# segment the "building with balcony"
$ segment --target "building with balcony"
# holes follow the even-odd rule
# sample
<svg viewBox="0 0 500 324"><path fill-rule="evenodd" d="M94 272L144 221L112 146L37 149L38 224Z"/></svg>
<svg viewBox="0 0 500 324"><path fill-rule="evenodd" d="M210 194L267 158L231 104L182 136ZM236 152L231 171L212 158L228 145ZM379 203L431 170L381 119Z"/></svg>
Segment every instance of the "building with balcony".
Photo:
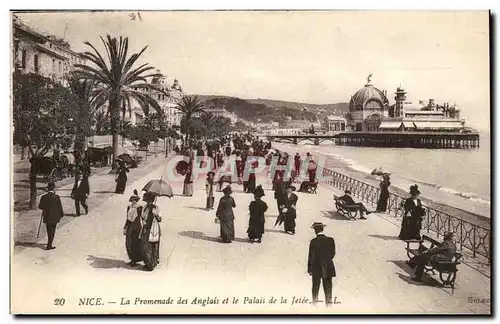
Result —
<svg viewBox="0 0 500 324"><path fill-rule="evenodd" d="M69 43L53 35L49 35L36 29L35 27L29 26L18 17L13 15L13 52L14 68L24 73L35 73L51 79L63 85L67 85L66 78L69 72L73 69L75 64L85 64L85 59L79 54L71 50Z"/></svg>

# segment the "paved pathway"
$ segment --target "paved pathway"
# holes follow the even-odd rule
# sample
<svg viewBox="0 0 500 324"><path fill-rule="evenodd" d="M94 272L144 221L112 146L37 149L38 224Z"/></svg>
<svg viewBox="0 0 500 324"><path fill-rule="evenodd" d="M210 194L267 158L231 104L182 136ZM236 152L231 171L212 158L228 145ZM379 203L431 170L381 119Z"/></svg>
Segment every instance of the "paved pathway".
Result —
<svg viewBox="0 0 500 324"><path fill-rule="evenodd" d="M279 313L412 313L427 314L490 313L490 303L471 303L469 298L490 298L490 279L463 264L460 268L455 291L409 281L411 270L405 265L406 255L403 243L396 238L400 228L373 213L368 220L348 221L333 211L332 195L340 193L328 187L320 186L317 195L299 193L297 228L297 234L292 236L273 226L277 212L273 192L267 189L264 199L270 208L266 216L266 231L262 244L247 243L246 233L250 195L242 193L240 186L235 185L236 215L236 240L231 244L218 243L219 228L214 222L214 212L203 209L205 203L204 178L195 183L194 197L160 198L159 204L163 220L162 224L161 263L152 273L126 266L127 259L122 232L128 198L134 188L140 189L150 179L159 178L163 171L160 167L128 186L126 194L122 196L112 195L88 215L73 219L57 231L55 242L57 249L50 251L29 247L16 247L12 265L12 311L96 313L105 311L116 313L212 313L251 313L256 312ZM327 223L325 233L336 238L337 254L334 260L338 275L334 280L333 293L339 303L328 309L307 304L290 304L293 298L310 298L310 278L305 271L309 240L315 236L310 226L315 220ZM78 306L78 297L104 297L105 306ZM133 304L137 299L166 299L172 297L174 305L147 305ZM217 298L218 303L204 306L191 304L195 296L202 299ZM54 298L65 298L65 306L54 306ZM182 183L175 183L175 193L182 193ZM121 298L131 299L131 304L120 306ZM176 304L180 297L187 299L188 305ZM271 297L277 297L277 304L267 303ZM264 298L266 304L247 302L257 300ZM230 297L228 306L223 303L225 297ZM264 188L269 188L267 180L262 180ZM287 298L287 303L281 303L281 297ZM238 304L232 304L234 297L238 299ZM45 243L44 236L38 243ZM217 192L216 201L222 195Z"/></svg>

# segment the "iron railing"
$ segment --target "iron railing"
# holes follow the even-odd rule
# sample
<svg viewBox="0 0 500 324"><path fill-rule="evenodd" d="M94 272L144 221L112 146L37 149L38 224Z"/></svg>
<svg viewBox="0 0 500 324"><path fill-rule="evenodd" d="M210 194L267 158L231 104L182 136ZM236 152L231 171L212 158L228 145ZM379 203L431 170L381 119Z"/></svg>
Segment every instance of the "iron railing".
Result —
<svg viewBox="0 0 500 324"><path fill-rule="evenodd" d="M465 248L472 251L472 256L480 255L486 257L489 261L491 260L490 245L490 228L480 226L438 210L426 206L426 214L422 224L422 229L428 232L434 232L438 238L446 231L451 231L455 233L455 238L458 246L461 250ZM376 204L380 193L380 188L329 169L324 168L322 181L339 189L344 190L349 189L354 196L363 201ZM389 214L395 217L402 217L403 212L402 206L406 198L390 192L387 206Z"/></svg>

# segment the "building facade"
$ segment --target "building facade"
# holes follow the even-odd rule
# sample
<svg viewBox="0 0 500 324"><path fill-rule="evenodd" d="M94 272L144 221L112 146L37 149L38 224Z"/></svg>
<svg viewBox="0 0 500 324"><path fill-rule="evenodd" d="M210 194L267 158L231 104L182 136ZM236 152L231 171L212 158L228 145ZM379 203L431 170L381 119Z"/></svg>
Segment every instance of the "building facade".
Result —
<svg viewBox="0 0 500 324"><path fill-rule="evenodd" d="M162 74L160 77L156 77L151 80L151 84L156 90L151 90L147 93L154 99L155 99L164 112L166 120L165 121L168 127L179 128L183 114L176 108L182 99L184 93L177 79ZM130 117L126 116L125 120L130 122L133 125L144 122L145 114L142 108L138 103L134 101L131 108L132 112ZM161 70L157 70L156 73L161 74Z"/></svg>
<svg viewBox="0 0 500 324"><path fill-rule="evenodd" d="M24 73L35 73L50 78L54 81L66 86L67 84L66 78L69 72L73 69L75 64L85 64L86 60L79 54L71 50L69 43L53 35L48 35L36 30L34 27L29 26L14 14L13 19L13 52L14 68Z"/></svg>
<svg viewBox="0 0 500 324"><path fill-rule="evenodd" d="M344 118L339 116L331 115L330 116L326 116L323 121L323 125L322 126L324 130L329 132L333 131L335 132L340 131L344 131L346 130L347 120Z"/></svg>
<svg viewBox="0 0 500 324"><path fill-rule="evenodd" d="M381 120L389 116L389 103L386 90L382 91L375 87L371 83L371 75L367 78L367 82L364 87L355 92L351 97L349 104L349 112L347 115L347 122L346 129L350 131L376 131L381 122Z"/></svg>
<svg viewBox="0 0 500 324"><path fill-rule="evenodd" d="M208 106L203 108L205 112L214 116L219 116L224 117L229 119L231 123L231 125L235 125L238 121L238 117L235 113L227 111L226 109L220 107L214 106Z"/></svg>
<svg viewBox="0 0 500 324"><path fill-rule="evenodd" d="M451 106L447 103L438 106L433 99L429 99L427 106L421 99L417 104L407 100L407 93L400 85L396 90L394 99L395 103L389 106L386 90L382 91L370 84L370 74L367 84L352 96L349 105L349 111L347 121L346 130L357 132L394 131L439 132L459 132L465 130L465 121L460 119L459 120L460 112L456 105ZM325 123L329 122L325 118Z"/></svg>

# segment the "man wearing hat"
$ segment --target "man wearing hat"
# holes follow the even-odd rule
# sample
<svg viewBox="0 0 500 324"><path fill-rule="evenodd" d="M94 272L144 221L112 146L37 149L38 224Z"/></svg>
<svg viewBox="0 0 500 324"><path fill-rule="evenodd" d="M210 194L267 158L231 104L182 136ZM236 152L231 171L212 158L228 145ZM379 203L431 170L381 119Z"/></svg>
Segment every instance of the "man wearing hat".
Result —
<svg viewBox="0 0 500 324"><path fill-rule="evenodd" d="M345 194L341 197L339 198L342 200L348 205L354 205L359 207L360 213L360 219L366 219L366 217L364 217L364 213L368 214L367 215L371 213L371 212L367 210L363 203L356 203L351 196L351 191L349 190L345 190Z"/></svg>
<svg viewBox="0 0 500 324"><path fill-rule="evenodd" d="M64 215L63 211L60 197L55 193L55 182L49 182L47 186L47 190L48 192L41 197L38 208L42 210L42 217L43 221L46 225L47 232L48 238L48 242L46 246L46 250L51 250L55 248L52 244L54 239L57 224Z"/></svg>
<svg viewBox="0 0 500 324"><path fill-rule="evenodd" d="M319 287L322 280L323 286L326 306L329 307L332 303L332 278L336 276L336 272L333 260L335 253L335 243L334 238L323 235L323 230L326 225L320 222L314 222L311 227L313 228L316 234L315 238L311 240L309 248L308 263L308 273L312 278L312 295L313 303L317 303L318 299Z"/></svg>
<svg viewBox="0 0 500 324"><path fill-rule="evenodd" d="M74 199L75 206L76 216L80 216L80 204L84 209L86 214L88 214L88 206L86 203L87 198L90 192L90 188L87 174L83 172L83 176L80 172L75 175L75 182L70 197Z"/></svg>
<svg viewBox="0 0 500 324"><path fill-rule="evenodd" d="M438 261L451 261L455 255L456 251L456 244L454 241L454 232L444 232L444 240L439 246L435 247L417 255L409 260L408 263L412 269L416 267L415 272L415 277L412 278L412 280L417 281L421 281L423 274L425 266L430 263L431 264Z"/></svg>

